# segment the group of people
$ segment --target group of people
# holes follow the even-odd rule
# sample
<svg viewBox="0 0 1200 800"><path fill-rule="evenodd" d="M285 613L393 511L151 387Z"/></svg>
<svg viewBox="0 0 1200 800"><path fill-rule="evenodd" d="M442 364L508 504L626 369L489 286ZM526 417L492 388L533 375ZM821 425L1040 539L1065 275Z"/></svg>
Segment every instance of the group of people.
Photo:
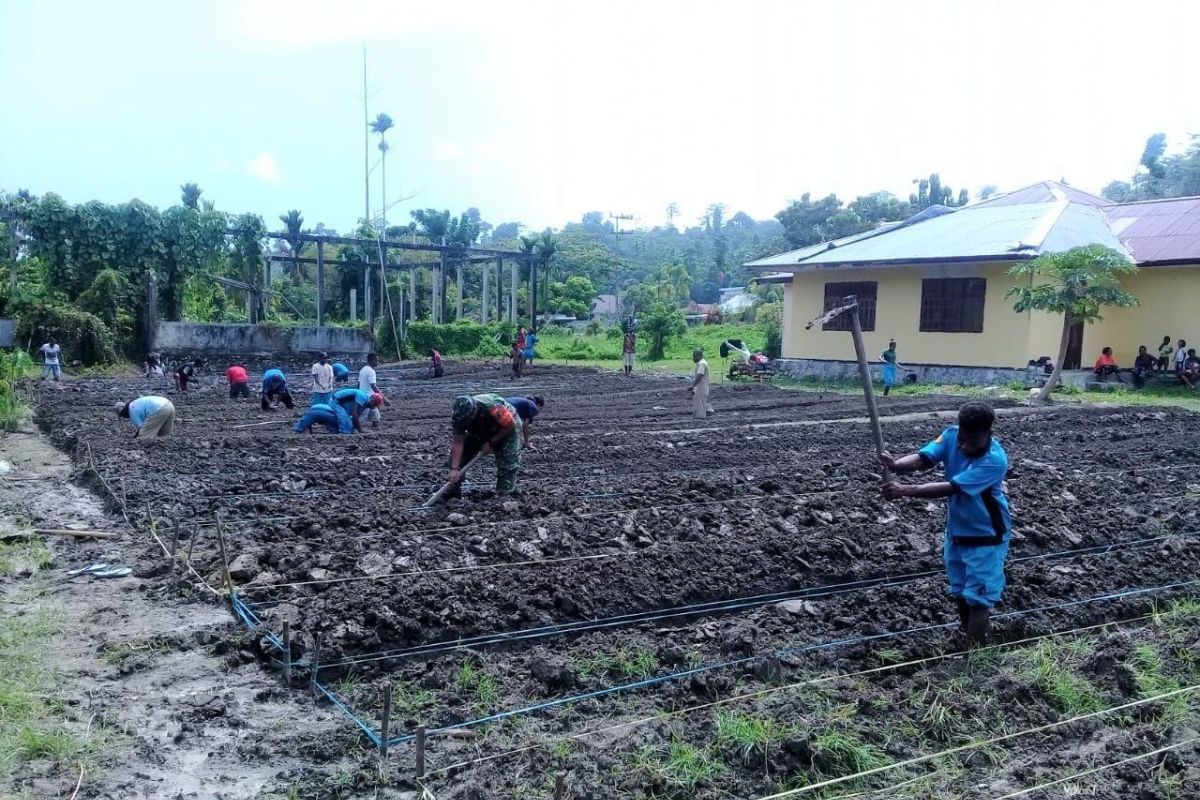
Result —
<svg viewBox="0 0 1200 800"><path fill-rule="evenodd" d="M537 355L535 348L539 338L536 332L529 331L524 327L519 327L513 342L509 355L513 377L522 377L525 366L532 366L534 359Z"/></svg>
<svg viewBox="0 0 1200 800"><path fill-rule="evenodd" d="M1157 355L1151 354L1146 346L1139 346L1133 366L1129 371L1134 385L1141 389L1153 375L1173 374L1190 389L1195 389L1200 377L1200 360L1197 356L1196 349L1188 347L1185 339L1179 339L1176 346L1169 335L1164 337L1158 348ZM1105 346L1094 364L1092 373L1101 381L1111 377L1122 383L1121 369L1115 357L1113 348Z"/></svg>

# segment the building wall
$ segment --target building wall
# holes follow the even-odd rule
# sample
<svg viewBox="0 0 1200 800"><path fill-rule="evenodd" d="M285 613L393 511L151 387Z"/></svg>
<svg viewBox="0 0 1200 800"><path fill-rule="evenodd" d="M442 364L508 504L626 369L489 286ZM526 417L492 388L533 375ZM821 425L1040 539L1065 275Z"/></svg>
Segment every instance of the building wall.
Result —
<svg viewBox="0 0 1200 800"><path fill-rule="evenodd" d="M785 290L784 358L843 360L854 358L851 336L843 331L804 330L805 323L822 313L825 283L847 281L877 281L876 330L863 333L869 358L874 362L892 337L897 340L901 363L983 367L1025 368L1029 359L1056 352L1060 326L1053 332L1054 349L1045 353L1042 340L1053 325L1053 318L1034 320L1033 315L1014 312L1005 294L1015 281L1005 274L1008 264L928 266L825 270L798 273ZM924 333L919 331L922 284L923 278L949 278L978 277L987 279L982 333Z"/></svg>
<svg viewBox="0 0 1200 800"><path fill-rule="evenodd" d="M239 324L212 324L160 321L157 325L153 347L165 355L182 355L188 357L262 356L307 355L325 351L332 357L362 357L371 352L373 345L372 338L358 328L320 327L299 327Z"/></svg>
<svg viewBox="0 0 1200 800"><path fill-rule="evenodd" d="M1129 309L1111 309L1103 312L1103 320L1084 329L1083 366L1091 366L1104 346L1113 346L1119 365L1132 365L1139 345L1144 345L1155 355L1163 336L1170 335L1174 344L1181 338L1187 340L1189 347L1200 347L1200 265L1182 267L1153 267L1143 268L1123 281L1124 287L1140 300L1139 305Z"/></svg>

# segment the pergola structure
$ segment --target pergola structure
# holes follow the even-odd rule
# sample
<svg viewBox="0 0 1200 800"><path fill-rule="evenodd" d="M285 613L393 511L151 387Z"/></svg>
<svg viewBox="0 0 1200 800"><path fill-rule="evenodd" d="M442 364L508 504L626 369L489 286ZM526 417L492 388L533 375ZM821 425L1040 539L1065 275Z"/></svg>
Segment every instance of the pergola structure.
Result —
<svg viewBox="0 0 1200 800"><path fill-rule="evenodd" d="M397 326L402 333L416 312L417 271L426 267L434 271L431 293L432 322L446 322L445 295L447 270L452 261L456 269L457 295L455 319L463 319L463 270L477 266L481 269L482 287L481 322L488 323L493 302L496 306L496 319L505 318L514 324L518 317L517 302L521 263L528 264L530 271L530 316L532 328L536 329L537 263L534 255L518 251L445 244L432 244L303 233L294 235L284 232L267 233L267 238L287 241L296 251L300 243L316 243L316 258L293 255L271 257L281 261L299 264L315 264L317 268L317 326L325 326L325 314L323 291L326 261L323 248L330 244L358 247L369 255L363 262L334 262L343 267L361 266L365 270L364 291L365 318L369 327L374 325L371 269L382 262L385 269L409 273L407 309L402 285ZM388 263L389 251L401 251L437 253L440 259L430 264L409 262ZM510 296L507 305L502 302L505 260L510 264ZM378 291L385 292L384 271L380 269ZM491 291L493 269L495 280L495 302Z"/></svg>

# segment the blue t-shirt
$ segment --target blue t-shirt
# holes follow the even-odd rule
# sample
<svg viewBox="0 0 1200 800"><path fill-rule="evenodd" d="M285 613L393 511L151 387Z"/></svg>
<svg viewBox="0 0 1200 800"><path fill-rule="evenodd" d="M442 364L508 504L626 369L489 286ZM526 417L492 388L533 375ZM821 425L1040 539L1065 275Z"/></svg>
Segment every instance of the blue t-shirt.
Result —
<svg viewBox="0 0 1200 800"><path fill-rule="evenodd" d="M266 370L263 374L263 392L279 392L286 389L286 378L284 374L280 369L274 368Z"/></svg>
<svg viewBox="0 0 1200 800"><path fill-rule="evenodd" d="M332 363L332 365L335 378L340 379L347 377L349 373L349 368L345 365L339 362Z"/></svg>
<svg viewBox="0 0 1200 800"><path fill-rule="evenodd" d="M170 403L166 398L158 396L144 396L131 401L129 405L129 418L133 426L139 429L143 427L149 417Z"/></svg>
<svg viewBox="0 0 1200 800"><path fill-rule="evenodd" d="M505 399L507 403L513 407L522 421L527 423L532 421L537 415L539 410L535 403L527 397L511 397Z"/></svg>
<svg viewBox="0 0 1200 800"><path fill-rule="evenodd" d="M333 397L336 403L340 406L344 404L357 403L360 408L365 408L369 405L370 396L367 392L353 388L345 388L334 392Z"/></svg>
<svg viewBox="0 0 1200 800"><path fill-rule="evenodd" d="M1008 467L1008 457L1001 445L993 438L986 453L976 458L966 458L957 447L958 426L952 426L920 450L920 454L934 463L944 464L946 478L956 490L948 499L947 534L952 538L986 543L993 541L998 544L1008 537L1011 530L1011 519L1009 503L1004 493L1003 483Z"/></svg>

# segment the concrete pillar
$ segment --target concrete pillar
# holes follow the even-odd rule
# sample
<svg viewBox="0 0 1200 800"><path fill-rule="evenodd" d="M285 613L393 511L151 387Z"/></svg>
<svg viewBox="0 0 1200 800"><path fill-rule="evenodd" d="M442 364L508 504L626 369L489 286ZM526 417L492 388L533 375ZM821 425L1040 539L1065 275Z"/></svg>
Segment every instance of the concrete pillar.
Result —
<svg viewBox="0 0 1200 800"><path fill-rule="evenodd" d="M409 268L409 300L410 304L409 315L409 321L416 319L417 305L417 270L415 266Z"/></svg>
<svg viewBox="0 0 1200 800"><path fill-rule="evenodd" d="M323 327L325 323L325 311L323 294L325 279L325 268L323 248L323 242L318 240L316 244L316 256L317 260L316 281L316 323L318 327Z"/></svg>
<svg viewBox="0 0 1200 800"><path fill-rule="evenodd" d="M503 262L502 258L497 258L496 264L495 287L494 293L496 300L496 313L495 318L497 322L505 320L505 303L503 285Z"/></svg>
<svg viewBox="0 0 1200 800"><path fill-rule="evenodd" d="M510 323L516 324L518 313L518 299L519 277L520 261L513 259L510 264L511 268L511 290L509 308L508 314Z"/></svg>
<svg viewBox="0 0 1200 800"><path fill-rule="evenodd" d="M538 279L536 262L532 260L529 261L530 273L529 291L530 295L530 331L537 331L537 283Z"/></svg>
<svg viewBox="0 0 1200 800"><path fill-rule="evenodd" d="M481 313L481 323L485 325L489 322L490 303L491 299L489 293L489 288L491 268L490 264L484 263L481 267L482 290Z"/></svg>
<svg viewBox="0 0 1200 800"><path fill-rule="evenodd" d="M368 257L364 270L364 319L369 329L373 327L372 284L371 263Z"/></svg>
<svg viewBox="0 0 1200 800"><path fill-rule="evenodd" d="M463 263L460 259L456 266L456 320L461 321L463 317Z"/></svg>
<svg viewBox="0 0 1200 800"><path fill-rule="evenodd" d="M357 321L357 289L353 287L350 290L350 321L353 326Z"/></svg>
<svg viewBox="0 0 1200 800"><path fill-rule="evenodd" d="M440 252L439 270L439 287L438 322L441 323L445 321L445 293L446 285L447 257L445 251Z"/></svg>

